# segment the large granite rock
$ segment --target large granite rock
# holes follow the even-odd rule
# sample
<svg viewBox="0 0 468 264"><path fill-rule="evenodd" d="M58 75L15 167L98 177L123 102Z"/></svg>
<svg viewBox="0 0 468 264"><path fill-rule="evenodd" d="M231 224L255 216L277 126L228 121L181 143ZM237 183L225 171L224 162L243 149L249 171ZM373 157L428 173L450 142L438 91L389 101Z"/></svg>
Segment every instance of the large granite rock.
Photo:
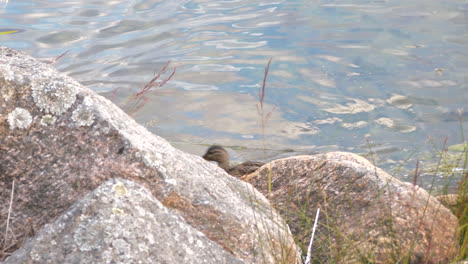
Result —
<svg viewBox="0 0 468 264"><path fill-rule="evenodd" d="M133 120L111 102L82 86L72 79L20 52L6 48L0 48L0 221L0 237L5 237L5 225L8 213L12 181L16 181L8 237L20 242L60 215L76 201L109 179L117 177L131 180L144 186L167 208L171 208L174 215L182 217L185 222L238 259L248 263L273 263L279 260L293 264L298 258L294 244L287 227L265 198L248 184L227 175L224 171L200 158L175 149L163 139L151 133Z"/></svg>
<svg viewBox="0 0 468 264"><path fill-rule="evenodd" d="M312 156L300 156L277 160L263 166L254 173L242 178L251 183L264 194L269 196L270 200L290 226L300 245L304 248L308 246L317 208L321 208L318 228L313 245L312 263L406 263L406 259L413 263L447 263L454 258L458 247L456 236L458 227L458 220L450 211L424 190L409 183L402 182L392 177L363 158L352 153L335 152ZM268 186L269 177L271 181L271 192L269 195Z"/></svg>
<svg viewBox="0 0 468 264"><path fill-rule="evenodd" d="M111 179L77 202L54 222L43 227L38 234L4 262L5 264L20 263L81 263L85 264L92 263L244 263L226 251L219 245L191 226L181 217L173 213L158 200L146 189L140 185L124 179Z"/></svg>

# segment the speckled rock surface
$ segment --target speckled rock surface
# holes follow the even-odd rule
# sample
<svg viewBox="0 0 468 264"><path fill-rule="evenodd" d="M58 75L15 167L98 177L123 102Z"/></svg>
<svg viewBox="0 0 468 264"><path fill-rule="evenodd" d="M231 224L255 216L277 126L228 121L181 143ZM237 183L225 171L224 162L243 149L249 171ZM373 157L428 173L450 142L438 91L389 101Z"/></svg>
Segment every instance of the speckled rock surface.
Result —
<svg viewBox="0 0 468 264"><path fill-rule="evenodd" d="M77 202L54 222L45 226L41 231L22 248L18 250L4 262L5 264L20 263L81 263L85 264L92 263L244 263L226 251L218 244L210 240L202 233L190 226L183 218L172 213L146 189L140 185L124 179L111 179Z"/></svg>
<svg viewBox="0 0 468 264"><path fill-rule="evenodd" d="M278 253L289 263L295 263L297 255L288 229L275 211L271 209L268 200L246 183L229 176L222 170L198 157L177 150L163 139L149 132L109 101L81 85L69 77L54 70L51 66L41 63L22 53L8 48L0 48L0 238L4 236L12 183L15 179L14 198L9 230L11 241L7 241L7 247L15 241L20 242L69 208L73 203L109 179L117 177L131 180L144 186L166 207L182 217L187 223L236 257L247 263L272 263L278 260Z"/></svg>
<svg viewBox="0 0 468 264"><path fill-rule="evenodd" d="M445 195L440 195L436 196L436 199L449 209L456 206L457 204L468 203L468 197L464 196L466 197L460 196L460 197L456 194L449 194Z"/></svg>
<svg viewBox="0 0 468 264"><path fill-rule="evenodd" d="M291 230L306 248L308 244L317 208L321 208L318 229L314 241L312 263L399 263L409 254L412 263L448 263L453 257L458 246L456 235L459 221L450 211L424 190L411 184L401 182L373 165L367 159L351 153L333 152L325 154L310 156L300 156L277 160L263 166L253 174L244 176L244 180L249 182L266 195L268 191L267 180L270 176L272 180L272 192L269 199L290 225Z"/></svg>

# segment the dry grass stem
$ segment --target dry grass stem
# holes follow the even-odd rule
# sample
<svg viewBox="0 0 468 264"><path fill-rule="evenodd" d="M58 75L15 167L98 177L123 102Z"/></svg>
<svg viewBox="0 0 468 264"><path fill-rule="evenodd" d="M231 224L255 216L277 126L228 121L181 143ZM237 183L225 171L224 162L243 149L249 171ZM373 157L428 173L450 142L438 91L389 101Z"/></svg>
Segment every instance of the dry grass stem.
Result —
<svg viewBox="0 0 468 264"><path fill-rule="evenodd" d="M320 208L317 208L316 216L315 219L311 236L310 242L308 247L307 256L305 262L305 264L310 264L311 254L313 241L317 225L320 212Z"/></svg>
<svg viewBox="0 0 468 264"><path fill-rule="evenodd" d="M12 183L12 187L10 201L8 212L7 220L6 224L5 235L4 239L3 250L5 250L8 241L9 225L11 214L13 202L14 193L15 185L15 179L13 179Z"/></svg>
<svg viewBox="0 0 468 264"><path fill-rule="evenodd" d="M49 64L52 65L54 64L66 55L70 50L67 50L67 51L58 56L51 60Z"/></svg>
<svg viewBox="0 0 468 264"><path fill-rule="evenodd" d="M172 79L176 72L176 67L173 68L171 73L164 79L160 80L161 77L167 73L171 61L168 61L159 72L159 73L154 76L141 90L134 94L134 99L135 101L133 105L129 108L128 113L131 115L135 113L141 109L149 100L145 95L154 87L159 88L165 85L168 81Z"/></svg>
<svg viewBox="0 0 468 264"><path fill-rule="evenodd" d="M256 104L257 110L258 115L259 114L260 118L262 133L262 139L263 147L264 151L266 149L265 140L265 127L272 114L276 107L273 108L270 112L266 113L265 114L264 106L264 102L266 95L266 83L272 58L270 58L268 62L266 68L265 66L264 76L261 88L259 90L258 96L259 101L257 105Z"/></svg>

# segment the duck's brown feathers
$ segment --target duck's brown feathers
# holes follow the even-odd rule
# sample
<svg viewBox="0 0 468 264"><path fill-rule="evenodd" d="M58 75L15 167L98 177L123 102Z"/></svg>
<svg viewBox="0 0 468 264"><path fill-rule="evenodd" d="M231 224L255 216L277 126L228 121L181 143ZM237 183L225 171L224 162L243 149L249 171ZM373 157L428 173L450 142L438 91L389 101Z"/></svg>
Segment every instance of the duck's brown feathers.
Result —
<svg viewBox="0 0 468 264"><path fill-rule="evenodd" d="M231 175L238 177L240 177L244 175L250 174L254 172L262 166L265 164L261 162L249 161L247 161L232 167L227 170L227 172Z"/></svg>
<svg viewBox="0 0 468 264"><path fill-rule="evenodd" d="M225 170L225 171L231 175L238 177L249 174L254 172L260 167L265 164L261 162L249 161L236 165L232 167L229 166L229 156L226 150L222 147L217 145L212 145L207 151L203 157L205 160L217 162L219 166Z"/></svg>

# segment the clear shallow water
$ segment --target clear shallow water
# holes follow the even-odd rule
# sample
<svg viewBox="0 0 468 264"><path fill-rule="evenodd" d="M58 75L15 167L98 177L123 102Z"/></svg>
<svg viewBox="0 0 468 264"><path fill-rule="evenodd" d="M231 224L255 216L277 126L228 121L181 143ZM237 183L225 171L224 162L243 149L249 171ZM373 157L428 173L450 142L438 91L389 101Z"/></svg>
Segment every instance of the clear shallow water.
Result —
<svg viewBox="0 0 468 264"><path fill-rule="evenodd" d="M14 34L0 35L0 45L22 50L46 62L69 50L65 56L55 63L55 67L127 110L134 104L131 95L141 89L170 60L177 72L166 85L147 94L147 103L132 116L156 134L164 137L178 147L200 156L208 144L216 143L236 147L229 150L235 160L253 159L264 160L293 155L339 150L366 153L372 148L374 162L387 168L406 158L416 150L432 149L426 138L431 137L439 148L445 137L449 137L449 145L462 142L457 109L468 109L468 1L432 1L424 0L402 1L271 1L249 0L217 1L162 0L146 1L31 1L12 0L0 12L0 31L21 30ZM257 109L258 95L267 62L273 58L268 77L264 110L272 113L263 133Z"/></svg>

